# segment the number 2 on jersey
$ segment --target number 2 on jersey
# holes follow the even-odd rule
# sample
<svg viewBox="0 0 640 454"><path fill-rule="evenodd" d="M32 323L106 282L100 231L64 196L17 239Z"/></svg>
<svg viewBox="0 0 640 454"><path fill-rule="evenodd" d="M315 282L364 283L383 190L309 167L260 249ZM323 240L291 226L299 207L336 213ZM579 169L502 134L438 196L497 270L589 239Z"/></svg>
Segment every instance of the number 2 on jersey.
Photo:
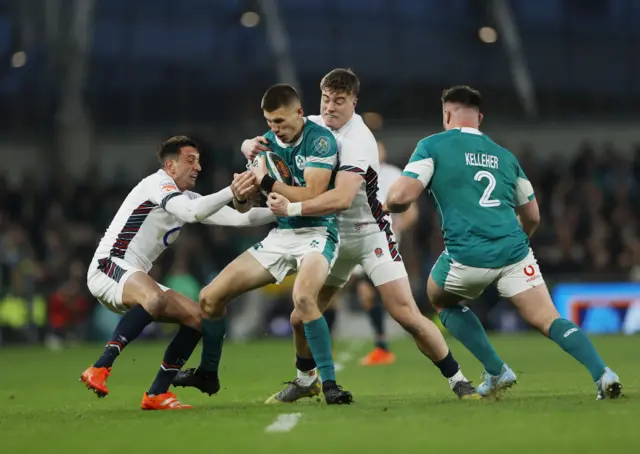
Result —
<svg viewBox="0 0 640 454"><path fill-rule="evenodd" d="M482 195L479 201L479 205L483 207L496 207L501 205L501 201L496 199L491 199L491 195L496 186L496 180L494 176L490 172L483 170L476 172L473 180L480 182L484 179L487 179L489 182Z"/></svg>

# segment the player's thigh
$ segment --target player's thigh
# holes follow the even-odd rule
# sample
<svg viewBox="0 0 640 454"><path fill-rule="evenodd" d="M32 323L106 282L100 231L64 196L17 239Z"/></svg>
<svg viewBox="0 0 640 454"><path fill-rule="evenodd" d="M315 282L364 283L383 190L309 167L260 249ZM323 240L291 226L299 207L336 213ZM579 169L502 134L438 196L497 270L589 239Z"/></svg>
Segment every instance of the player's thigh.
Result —
<svg viewBox="0 0 640 454"><path fill-rule="evenodd" d="M324 285L329 272L329 264L326 258L322 253L316 252L310 252L304 256L299 267L293 289L293 295L294 303L302 299L306 301L310 300L316 304L321 289Z"/></svg>
<svg viewBox="0 0 640 454"><path fill-rule="evenodd" d="M401 256L397 250L394 236L385 232L378 232L366 235L363 235L358 238L358 254L362 268L375 287L378 287L389 282L406 277L407 273Z"/></svg>
<svg viewBox="0 0 640 454"><path fill-rule="evenodd" d="M497 269L490 269L470 267L459 263L452 259L447 252L443 252L438 259L431 271L427 285L427 294L432 305L437 308L449 307L458 303L464 300L471 300L480 296L486 287L492 283L498 276L501 270Z"/></svg>
<svg viewBox="0 0 640 454"><path fill-rule="evenodd" d="M330 271L326 281L326 285L337 289L344 288L353 276L358 265L358 261L349 258L348 252L345 247L343 242L339 250L338 256L333 266Z"/></svg>
<svg viewBox="0 0 640 454"><path fill-rule="evenodd" d="M164 291L156 281L147 274L141 271L135 271L126 278L123 288L122 297L122 302L126 307L130 308L140 303L148 312L157 317L161 317L164 313L165 308L168 300Z"/></svg>
<svg viewBox="0 0 640 454"><path fill-rule="evenodd" d="M518 310L524 319L539 330L547 333L550 325L559 316L543 278L533 252L531 250L526 258L515 264L505 267L502 271L497 284L500 295L510 300Z"/></svg>
<svg viewBox="0 0 640 454"><path fill-rule="evenodd" d="M204 303L207 307L212 304L225 304L237 297L252 290L262 287L268 284L276 282L276 280L270 271L265 268L249 251L246 251L235 259L228 265L201 291L200 300L201 305Z"/></svg>

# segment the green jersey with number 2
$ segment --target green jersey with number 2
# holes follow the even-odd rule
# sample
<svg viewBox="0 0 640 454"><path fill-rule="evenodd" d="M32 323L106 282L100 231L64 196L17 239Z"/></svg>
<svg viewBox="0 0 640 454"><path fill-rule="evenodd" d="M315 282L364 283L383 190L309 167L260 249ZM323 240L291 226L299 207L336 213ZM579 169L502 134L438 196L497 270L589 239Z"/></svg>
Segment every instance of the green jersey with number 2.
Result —
<svg viewBox="0 0 640 454"><path fill-rule="evenodd" d="M484 134L474 128L458 128L430 136L420 141L402 175L420 180L434 199L442 227L446 249L451 258L464 265L479 268L499 268L518 262L527 256L529 249L529 239L520 226L514 208L535 199L533 189L516 158L511 152L497 144Z"/></svg>

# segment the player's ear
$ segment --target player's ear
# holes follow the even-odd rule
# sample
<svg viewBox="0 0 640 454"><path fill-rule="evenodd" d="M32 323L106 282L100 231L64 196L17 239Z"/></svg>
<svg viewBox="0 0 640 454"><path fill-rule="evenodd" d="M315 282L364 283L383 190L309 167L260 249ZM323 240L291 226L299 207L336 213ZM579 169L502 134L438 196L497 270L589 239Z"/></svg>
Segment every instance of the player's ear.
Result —
<svg viewBox="0 0 640 454"><path fill-rule="evenodd" d="M358 102L358 98L356 98L358 97L354 98L353 102L353 106L354 108L356 107Z"/></svg>
<svg viewBox="0 0 640 454"><path fill-rule="evenodd" d="M483 119L483 115L482 113L478 113L478 124L480 125Z"/></svg>
<svg viewBox="0 0 640 454"><path fill-rule="evenodd" d="M297 113L299 117L303 117L304 116L304 112L302 107L300 107L297 109Z"/></svg>

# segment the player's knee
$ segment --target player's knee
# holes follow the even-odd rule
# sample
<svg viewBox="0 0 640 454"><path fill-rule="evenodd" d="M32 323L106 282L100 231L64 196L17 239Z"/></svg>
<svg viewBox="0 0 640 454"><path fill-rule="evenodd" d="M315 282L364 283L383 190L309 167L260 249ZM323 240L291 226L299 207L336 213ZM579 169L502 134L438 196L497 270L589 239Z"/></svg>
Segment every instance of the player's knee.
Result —
<svg viewBox="0 0 640 454"><path fill-rule="evenodd" d="M305 290L298 290L293 292L293 298L295 309L301 314L307 313L314 310L317 310L317 297L315 297L309 292Z"/></svg>
<svg viewBox="0 0 640 454"><path fill-rule="evenodd" d="M165 292L159 290L150 295L141 303L145 309L152 317L157 318L161 318L164 314L169 303L169 300Z"/></svg>
<svg viewBox="0 0 640 454"><path fill-rule="evenodd" d="M225 307L223 300L219 297L215 291L209 287L205 287L200 293L199 300L201 316L209 318L214 317L219 317L224 315L224 311Z"/></svg>

